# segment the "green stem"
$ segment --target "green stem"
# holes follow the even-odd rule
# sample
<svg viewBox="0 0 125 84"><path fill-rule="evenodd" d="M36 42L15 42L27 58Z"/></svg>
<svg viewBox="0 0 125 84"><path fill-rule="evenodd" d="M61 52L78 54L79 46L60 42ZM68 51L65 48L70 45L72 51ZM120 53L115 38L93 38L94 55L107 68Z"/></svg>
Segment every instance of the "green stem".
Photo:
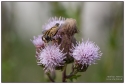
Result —
<svg viewBox="0 0 125 84"><path fill-rule="evenodd" d="M67 79L78 73L77 69L76 71L75 71L71 74L65 77L67 78Z"/></svg>
<svg viewBox="0 0 125 84"><path fill-rule="evenodd" d="M72 72L69 74L73 74L74 70L74 66L72 62Z"/></svg>
<svg viewBox="0 0 125 84"><path fill-rule="evenodd" d="M51 82L55 82L52 78L48 72L47 75Z"/></svg>
<svg viewBox="0 0 125 84"><path fill-rule="evenodd" d="M62 82L66 82L66 71L67 63L64 67L64 70L62 74Z"/></svg>

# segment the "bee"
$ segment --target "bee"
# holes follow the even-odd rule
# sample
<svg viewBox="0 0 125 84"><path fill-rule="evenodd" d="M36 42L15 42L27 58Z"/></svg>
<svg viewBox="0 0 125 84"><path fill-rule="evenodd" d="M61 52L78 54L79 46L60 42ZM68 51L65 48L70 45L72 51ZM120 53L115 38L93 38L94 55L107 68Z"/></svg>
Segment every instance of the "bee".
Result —
<svg viewBox="0 0 125 84"><path fill-rule="evenodd" d="M53 40L53 38L56 34L58 31L59 27L59 23L56 23L55 26L54 26L50 29L46 31L42 37L42 39L45 43L49 43L48 42Z"/></svg>

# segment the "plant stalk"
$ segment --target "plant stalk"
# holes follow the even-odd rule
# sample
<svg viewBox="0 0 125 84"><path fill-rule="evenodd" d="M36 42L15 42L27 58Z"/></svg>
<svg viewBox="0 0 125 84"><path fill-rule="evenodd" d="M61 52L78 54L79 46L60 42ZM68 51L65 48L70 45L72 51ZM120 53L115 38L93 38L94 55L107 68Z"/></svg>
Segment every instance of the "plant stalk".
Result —
<svg viewBox="0 0 125 84"><path fill-rule="evenodd" d="M55 82L52 78L48 72L47 75L51 82Z"/></svg>

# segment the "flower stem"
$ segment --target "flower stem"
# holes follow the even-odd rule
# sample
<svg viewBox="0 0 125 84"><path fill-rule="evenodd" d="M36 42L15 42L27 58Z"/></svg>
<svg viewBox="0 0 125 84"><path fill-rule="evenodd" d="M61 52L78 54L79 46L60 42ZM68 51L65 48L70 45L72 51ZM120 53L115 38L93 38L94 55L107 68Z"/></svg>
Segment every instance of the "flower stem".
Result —
<svg viewBox="0 0 125 84"><path fill-rule="evenodd" d="M70 74L65 77L68 78L69 78L73 76L74 74L74 64L72 62L72 68L71 66L72 70Z"/></svg>
<svg viewBox="0 0 125 84"><path fill-rule="evenodd" d="M67 63L64 68L64 70L62 74L62 82L66 82L66 71Z"/></svg>
<svg viewBox="0 0 125 84"><path fill-rule="evenodd" d="M74 64L72 62L72 72L69 74L73 74L74 70Z"/></svg>
<svg viewBox="0 0 125 84"><path fill-rule="evenodd" d="M78 73L77 69L76 71L75 71L71 74L66 76L67 79Z"/></svg>
<svg viewBox="0 0 125 84"><path fill-rule="evenodd" d="M55 82L52 78L48 72L47 75L51 82Z"/></svg>

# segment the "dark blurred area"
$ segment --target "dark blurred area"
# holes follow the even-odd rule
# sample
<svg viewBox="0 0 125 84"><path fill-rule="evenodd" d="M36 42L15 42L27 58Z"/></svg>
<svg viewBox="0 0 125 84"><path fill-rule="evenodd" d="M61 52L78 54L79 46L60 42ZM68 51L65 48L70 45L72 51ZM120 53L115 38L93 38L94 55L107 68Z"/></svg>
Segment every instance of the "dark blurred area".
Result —
<svg viewBox="0 0 125 84"><path fill-rule="evenodd" d="M76 39L80 42L82 38L86 40L89 38L89 40L95 42L100 48L103 54L101 60L97 61L97 64L89 66L87 71L83 73L78 73L83 75L82 76L76 80L73 81L76 82L110 82L123 82L124 80L124 25L124 2L3 2L2 0L1 5L1 19L2 40L1 38L2 46L2 54L1 59L2 57L1 78L2 78L1 82L17 82L21 83L28 82L49 82L48 78L46 76L43 71L43 70L44 69L37 65L35 55L35 48L30 39L33 39L33 36L41 35L42 31L42 24L43 26L47 22L50 17L61 16L67 18L72 18L76 19L79 32L79 33L75 35ZM61 82L61 71L57 71L56 74L56 82ZM70 71L71 65L69 65L67 71L67 75Z"/></svg>

